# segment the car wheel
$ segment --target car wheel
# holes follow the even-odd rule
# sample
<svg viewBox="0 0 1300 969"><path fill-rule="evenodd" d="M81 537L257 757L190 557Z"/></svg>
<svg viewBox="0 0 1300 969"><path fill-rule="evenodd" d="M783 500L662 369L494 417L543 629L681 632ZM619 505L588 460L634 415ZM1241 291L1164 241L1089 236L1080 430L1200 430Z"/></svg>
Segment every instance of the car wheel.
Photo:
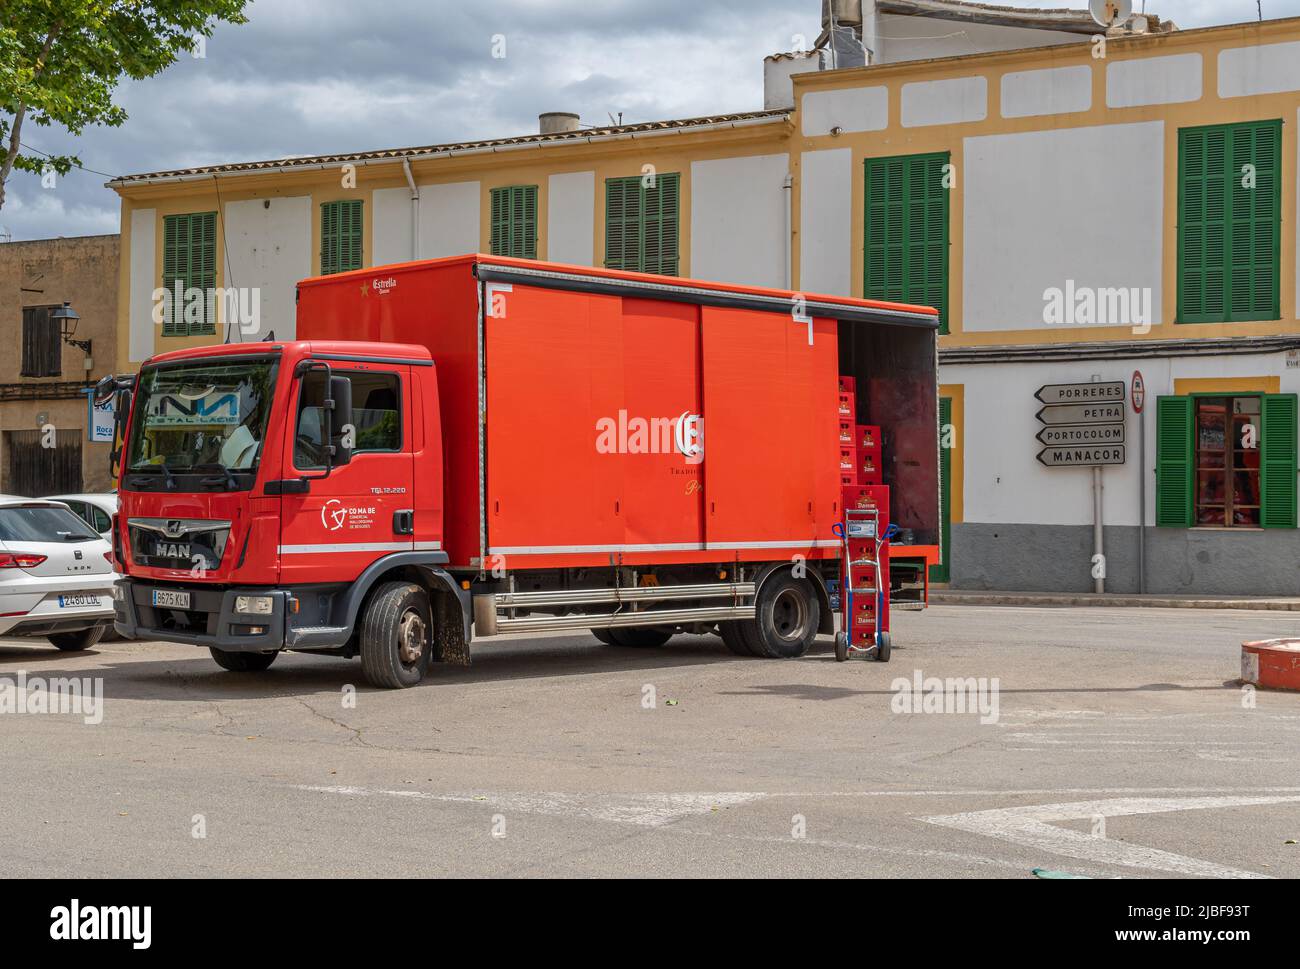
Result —
<svg viewBox="0 0 1300 969"><path fill-rule="evenodd" d="M413 687L422 680L430 665L433 648L433 630L428 593L418 585L402 582L388 582L379 587L367 605L361 625L360 652L364 677L372 686L394 689Z"/></svg>
<svg viewBox="0 0 1300 969"><path fill-rule="evenodd" d="M263 653L259 652L239 652L222 650L210 647L210 653L215 662L225 670L233 672L261 672L267 670L273 663L278 656L278 652Z"/></svg>
<svg viewBox="0 0 1300 969"><path fill-rule="evenodd" d="M88 629L67 633L53 634L47 637L56 648L63 651L80 651L92 647L101 640L107 627L103 625L98 625Z"/></svg>

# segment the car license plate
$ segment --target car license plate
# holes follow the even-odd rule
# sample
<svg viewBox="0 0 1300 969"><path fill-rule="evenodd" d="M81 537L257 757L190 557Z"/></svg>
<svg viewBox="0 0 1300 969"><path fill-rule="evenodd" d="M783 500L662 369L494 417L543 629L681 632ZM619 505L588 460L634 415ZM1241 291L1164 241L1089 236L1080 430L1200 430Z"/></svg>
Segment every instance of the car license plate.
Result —
<svg viewBox="0 0 1300 969"><path fill-rule="evenodd" d="M83 595L59 595L58 600L60 608L97 607L100 605L100 599L98 595L85 594Z"/></svg>
<svg viewBox="0 0 1300 969"><path fill-rule="evenodd" d="M152 605L157 606L184 609L189 609L191 604L191 594L185 591L163 590L152 590Z"/></svg>

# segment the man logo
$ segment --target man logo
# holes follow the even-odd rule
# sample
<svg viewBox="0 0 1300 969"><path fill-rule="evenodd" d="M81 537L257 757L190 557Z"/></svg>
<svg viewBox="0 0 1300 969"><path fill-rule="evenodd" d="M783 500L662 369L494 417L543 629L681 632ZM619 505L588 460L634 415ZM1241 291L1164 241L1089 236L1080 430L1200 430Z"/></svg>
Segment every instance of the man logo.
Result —
<svg viewBox="0 0 1300 969"><path fill-rule="evenodd" d="M167 537L174 538L178 538L185 533L182 521L178 520L168 520L164 526L164 533Z"/></svg>
<svg viewBox="0 0 1300 969"><path fill-rule="evenodd" d="M338 499L330 499L321 507L321 519L323 527L329 531L336 531L342 528L346 522L347 516L347 510Z"/></svg>

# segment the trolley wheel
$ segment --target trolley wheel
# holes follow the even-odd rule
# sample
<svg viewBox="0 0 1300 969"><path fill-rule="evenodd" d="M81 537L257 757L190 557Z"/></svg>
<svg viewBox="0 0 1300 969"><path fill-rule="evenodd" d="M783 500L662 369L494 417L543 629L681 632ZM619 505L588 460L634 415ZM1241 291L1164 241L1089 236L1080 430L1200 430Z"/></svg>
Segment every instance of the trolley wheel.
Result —
<svg viewBox="0 0 1300 969"><path fill-rule="evenodd" d="M844 662L848 660L849 654L847 637L845 633L841 632L835 635L834 647L835 649L835 658L837 662Z"/></svg>
<svg viewBox="0 0 1300 969"><path fill-rule="evenodd" d="M891 640L889 632L880 632L878 642L878 647L876 651L876 657L877 661L886 663L890 661L891 653Z"/></svg>

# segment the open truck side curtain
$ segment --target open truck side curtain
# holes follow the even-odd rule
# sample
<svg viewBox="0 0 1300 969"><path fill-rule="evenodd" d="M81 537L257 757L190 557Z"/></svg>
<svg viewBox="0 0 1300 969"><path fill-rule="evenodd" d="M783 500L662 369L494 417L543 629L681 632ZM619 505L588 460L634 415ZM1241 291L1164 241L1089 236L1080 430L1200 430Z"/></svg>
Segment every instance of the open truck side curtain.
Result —
<svg viewBox="0 0 1300 969"><path fill-rule="evenodd" d="M297 340L189 349L151 358L120 402L131 412L120 446L121 505L113 533L118 564L117 624L126 635L204 645L227 670L265 670L282 649L359 656L371 683L395 688L419 682L431 661L468 663L471 634L588 629L612 645L653 646L679 631L718 632L736 654L796 657L833 624L831 602L841 551L833 527L843 516L838 439L839 375L855 377L859 411L881 428L896 523L929 544L939 537L936 313L919 307L476 255L396 265L305 280L298 287Z"/></svg>

